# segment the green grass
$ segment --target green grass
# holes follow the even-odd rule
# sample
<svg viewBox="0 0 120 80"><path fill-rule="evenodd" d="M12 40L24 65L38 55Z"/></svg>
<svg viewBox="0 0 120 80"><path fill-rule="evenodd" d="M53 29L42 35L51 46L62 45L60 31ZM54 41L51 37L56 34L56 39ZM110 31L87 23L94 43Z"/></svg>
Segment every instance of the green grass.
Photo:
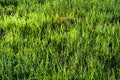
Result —
<svg viewBox="0 0 120 80"><path fill-rule="evenodd" d="M34 1L26 0L0 0L0 80L119 80L120 78L120 0L89 0L91 1L85 0L32 0Z"/></svg>

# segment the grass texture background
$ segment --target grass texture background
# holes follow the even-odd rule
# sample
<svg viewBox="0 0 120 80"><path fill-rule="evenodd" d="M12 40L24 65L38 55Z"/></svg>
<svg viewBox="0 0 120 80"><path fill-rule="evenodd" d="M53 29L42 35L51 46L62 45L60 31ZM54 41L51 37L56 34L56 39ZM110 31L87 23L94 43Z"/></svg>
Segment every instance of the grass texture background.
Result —
<svg viewBox="0 0 120 80"><path fill-rule="evenodd" d="M119 80L120 78L120 0L62 0L7 0L0 0L0 80Z"/></svg>

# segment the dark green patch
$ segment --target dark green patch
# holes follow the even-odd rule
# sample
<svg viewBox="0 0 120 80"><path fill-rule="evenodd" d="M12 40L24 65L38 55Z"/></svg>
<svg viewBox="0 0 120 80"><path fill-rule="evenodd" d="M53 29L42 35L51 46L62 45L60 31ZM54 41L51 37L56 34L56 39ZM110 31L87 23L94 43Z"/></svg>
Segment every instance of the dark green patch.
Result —
<svg viewBox="0 0 120 80"><path fill-rule="evenodd" d="M4 29L0 27L0 39L4 38L2 37L5 36L5 30Z"/></svg>

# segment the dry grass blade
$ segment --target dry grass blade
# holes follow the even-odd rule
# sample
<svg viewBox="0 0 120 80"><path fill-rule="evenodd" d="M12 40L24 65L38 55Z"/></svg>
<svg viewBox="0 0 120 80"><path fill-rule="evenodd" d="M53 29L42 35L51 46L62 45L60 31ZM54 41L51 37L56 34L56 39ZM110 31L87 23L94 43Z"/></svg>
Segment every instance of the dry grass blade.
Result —
<svg viewBox="0 0 120 80"><path fill-rule="evenodd" d="M60 25L68 22L72 24L75 22L75 18L70 17L66 17L62 16L57 19L57 24L59 24Z"/></svg>

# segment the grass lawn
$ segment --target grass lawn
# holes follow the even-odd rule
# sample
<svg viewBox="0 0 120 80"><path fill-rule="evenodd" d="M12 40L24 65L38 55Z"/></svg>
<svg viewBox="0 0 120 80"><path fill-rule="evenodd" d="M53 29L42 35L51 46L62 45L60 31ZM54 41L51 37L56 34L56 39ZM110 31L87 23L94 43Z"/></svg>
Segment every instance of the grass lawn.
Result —
<svg viewBox="0 0 120 80"><path fill-rule="evenodd" d="M120 0L0 0L0 80L119 80L120 78Z"/></svg>

